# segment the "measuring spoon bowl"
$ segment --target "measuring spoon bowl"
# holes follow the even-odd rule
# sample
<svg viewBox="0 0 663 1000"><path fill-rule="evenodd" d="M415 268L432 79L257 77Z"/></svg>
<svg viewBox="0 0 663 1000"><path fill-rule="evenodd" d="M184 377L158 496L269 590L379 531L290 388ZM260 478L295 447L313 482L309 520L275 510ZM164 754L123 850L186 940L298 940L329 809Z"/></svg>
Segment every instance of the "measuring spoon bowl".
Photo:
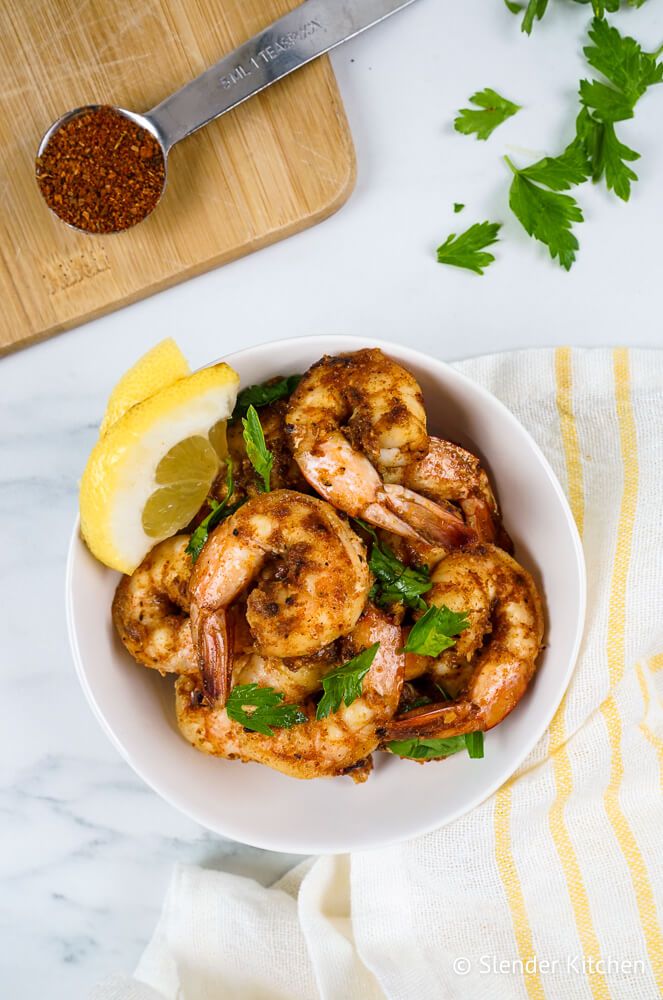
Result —
<svg viewBox="0 0 663 1000"><path fill-rule="evenodd" d="M149 132L158 141L164 160L164 180L161 195L165 186L167 155L173 145L279 80L401 9L410 5L415 0L306 0L302 4L264 29L189 83L144 114L139 114L120 108L115 110ZM89 105L66 113L47 130L40 143L38 157L45 153L51 140L58 130L73 117L101 106ZM150 210L135 218L138 223L148 216L160 199L161 194ZM47 202L54 213L59 216L56 208Z"/></svg>

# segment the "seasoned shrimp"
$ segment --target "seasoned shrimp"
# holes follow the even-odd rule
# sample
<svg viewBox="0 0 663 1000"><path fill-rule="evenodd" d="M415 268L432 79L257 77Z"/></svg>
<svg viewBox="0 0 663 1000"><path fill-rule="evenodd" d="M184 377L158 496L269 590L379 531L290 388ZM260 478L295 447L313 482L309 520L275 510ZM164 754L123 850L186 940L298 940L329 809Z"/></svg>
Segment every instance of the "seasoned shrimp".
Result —
<svg viewBox="0 0 663 1000"><path fill-rule="evenodd" d="M271 687L283 694L286 702L299 703L322 689L322 678L337 661L338 653L335 644L331 644L316 654L306 657L280 659L275 657L266 657L254 651L238 653L236 642L233 670L233 686L238 685L257 684L264 687Z"/></svg>
<svg viewBox="0 0 663 1000"><path fill-rule="evenodd" d="M196 677L179 677L176 686L176 709L179 728L186 739L197 749L212 755L261 763L293 777L305 779L336 776L349 773L356 782L365 780L370 769L369 757L378 746L384 728L396 711L403 681L403 655L398 651L401 645L401 629L383 612L369 604L350 636L341 642L343 662L376 643L380 644L372 665L363 682L362 693L349 707L343 704L339 711L321 720L315 719L315 703L310 699L301 706L309 721L286 729L275 729L272 737L249 731L229 718L225 709L204 704Z"/></svg>
<svg viewBox="0 0 663 1000"><path fill-rule="evenodd" d="M439 677L453 676L453 668L467 671L467 679L460 694L455 700L414 709L393 720L386 729L388 739L447 737L492 728L503 720L523 696L534 674L543 636L544 620L541 598L530 574L505 552L493 545L483 545L470 552L452 554L439 565L432 577L433 588L425 597L436 606L446 605L455 611L467 611L471 626L460 636L455 647L442 655L437 661L419 656L408 663L410 677L415 675L420 661L427 659Z"/></svg>
<svg viewBox="0 0 663 1000"><path fill-rule="evenodd" d="M487 475L476 456L451 442L430 436L428 454L407 466L388 470L386 477L389 482L399 483L434 501L442 504L457 503L462 510L466 523L480 542L497 543L508 551L512 551L511 541L502 527L499 509Z"/></svg>
<svg viewBox="0 0 663 1000"><path fill-rule="evenodd" d="M318 499L282 489L254 497L212 532L196 564L190 583L192 629L207 698L224 705L231 682L234 641L228 609L254 583L246 603L246 617L257 653L278 658L307 656L351 631L365 606L371 582L363 543L328 503Z"/></svg>
<svg viewBox="0 0 663 1000"><path fill-rule="evenodd" d="M479 555L479 549L472 552L456 552L448 555L438 562L431 574L431 589L423 597L429 606L446 606L453 612L465 614L470 626L455 639L455 645L435 658L411 653L406 654L405 678L409 681L426 674L443 683L445 691L455 693L464 680L467 684L472 665L472 659L481 647L492 629L492 600L488 585L490 578L485 571L485 561Z"/></svg>
<svg viewBox="0 0 663 1000"><path fill-rule="evenodd" d="M188 586L192 568L191 557L185 552L190 535L178 535L156 545L131 576L124 576L117 587L112 606L112 619L118 634L129 653L142 665L159 670L162 674L169 673L189 674L198 672L198 663L193 644L189 618Z"/></svg>
<svg viewBox="0 0 663 1000"><path fill-rule="evenodd" d="M457 513L439 505L397 482L386 483L382 479L397 479L396 470L422 460L430 447L420 387L412 375L377 349L365 349L353 353L324 358L309 369L291 398L286 418L286 430L290 433L294 456L305 478L320 494L337 508L401 536L425 539L455 547L467 541L472 534Z"/></svg>

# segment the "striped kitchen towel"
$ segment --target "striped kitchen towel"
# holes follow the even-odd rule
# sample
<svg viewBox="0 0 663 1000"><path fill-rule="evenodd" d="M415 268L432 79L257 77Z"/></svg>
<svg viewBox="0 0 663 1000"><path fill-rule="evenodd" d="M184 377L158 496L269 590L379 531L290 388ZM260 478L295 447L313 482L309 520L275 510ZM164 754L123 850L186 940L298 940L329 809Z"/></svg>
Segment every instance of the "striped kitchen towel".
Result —
<svg viewBox="0 0 663 1000"><path fill-rule="evenodd" d="M578 667L550 729L508 784L474 811L437 832L396 847L344 857L308 860L270 889L234 876L191 868L177 868L160 923L133 980L116 979L97 989L95 1000L199 1000L203 998L369 1000L386 997L396 1000L655 1000L663 995L663 803L661 799L663 640L663 351L561 349L496 355L463 362L456 367L500 397L536 438L565 488L583 540L589 576L588 619Z"/></svg>

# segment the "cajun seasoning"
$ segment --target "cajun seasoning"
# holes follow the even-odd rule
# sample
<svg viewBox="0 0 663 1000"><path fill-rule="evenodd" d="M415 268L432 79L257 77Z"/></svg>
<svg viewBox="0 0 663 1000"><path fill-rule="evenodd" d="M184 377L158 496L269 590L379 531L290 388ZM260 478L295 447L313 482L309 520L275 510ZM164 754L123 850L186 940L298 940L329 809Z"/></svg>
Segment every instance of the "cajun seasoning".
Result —
<svg viewBox="0 0 663 1000"><path fill-rule="evenodd" d="M128 229L143 219L155 208L163 189L165 178L165 162L159 143L152 134L112 107L103 106L87 110L65 122L50 138L43 153L36 161L36 177L42 194L47 204L64 222L91 233L111 233Z"/></svg>

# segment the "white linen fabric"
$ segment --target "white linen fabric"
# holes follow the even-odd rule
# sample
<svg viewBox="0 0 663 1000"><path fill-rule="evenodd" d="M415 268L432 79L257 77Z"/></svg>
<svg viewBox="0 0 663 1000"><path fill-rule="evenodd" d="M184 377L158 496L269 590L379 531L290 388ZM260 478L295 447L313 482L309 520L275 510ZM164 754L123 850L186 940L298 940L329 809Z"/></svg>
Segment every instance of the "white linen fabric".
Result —
<svg viewBox="0 0 663 1000"><path fill-rule="evenodd" d="M155 934L132 979L117 977L96 988L91 1000L392 1000L601 1000L653 1000L663 995L663 805L661 801L663 640L663 352L614 350L582 351L567 348L489 356L460 363L458 368L502 399L537 440L565 488L583 538L589 576L588 619L579 663L565 698L549 730L508 784L474 811L437 832L393 848L306 861L269 889L245 878L194 868L177 867Z"/></svg>

